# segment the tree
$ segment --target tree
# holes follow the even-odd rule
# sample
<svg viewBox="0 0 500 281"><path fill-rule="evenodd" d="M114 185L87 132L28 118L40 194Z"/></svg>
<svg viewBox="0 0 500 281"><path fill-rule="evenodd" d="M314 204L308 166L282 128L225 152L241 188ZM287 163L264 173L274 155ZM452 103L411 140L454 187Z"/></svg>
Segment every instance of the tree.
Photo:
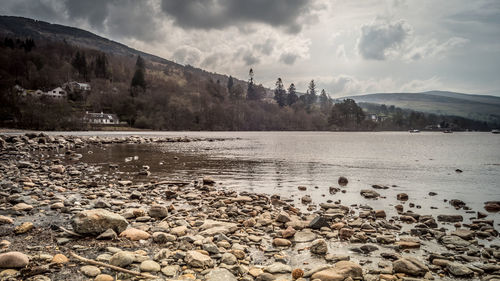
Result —
<svg viewBox="0 0 500 281"><path fill-rule="evenodd" d="M297 94L296 93L296 88L294 84L295 83L291 83L288 89L287 102L288 105L290 106L297 102L298 98Z"/></svg>
<svg viewBox="0 0 500 281"><path fill-rule="evenodd" d="M332 108L329 120L330 125L334 125L341 129L357 129L359 125L360 125L364 118L364 113L361 107L359 107L353 99L347 99L342 102L335 104Z"/></svg>
<svg viewBox="0 0 500 281"><path fill-rule="evenodd" d="M85 52L81 52L77 51L74 58L72 62L72 66L78 71L79 75L83 77L85 81L88 81L88 67L86 59Z"/></svg>
<svg viewBox="0 0 500 281"><path fill-rule="evenodd" d="M108 61L106 55L103 53L99 54L98 54L95 60L94 65L94 73L97 79L98 78L108 78Z"/></svg>
<svg viewBox="0 0 500 281"><path fill-rule="evenodd" d="M306 99L306 104L309 106L314 105L312 104L316 103L317 98L317 94L316 87L314 80L311 80L309 84Z"/></svg>
<svg viewBox="0 0 500 281"><path fill-rule="evenodd" d="M252 67L249 71L249 80L247 90L247 99L250 100L260 100L262 97L260 92L255 85L254 80L254 73Z"/></svg>
<svg viewBox="0 0 500 281"><path fill-rule="evenodd" d="M286 92L284 88L283 83L281 78L278 78L275 84L276 86L274 93L274 98L280 107L282 107L286 105L287 103L287 99Z"/></svg>
<svg viewBox="0 0 500 281"><path fill-rule="evenodd" d="M145 63L141 56L138 56L136 63L134 76L133 77L131 82L132 92L135 92L135 90L140 88L144 91L146 89L145 72Z"/></svg>
<svg viewBox="0 0 500 281"><path fill-rule="evenodd" d="M228 80L227 85L228 92L231 92L232 88L233 90L234 83L233 78L231 75Z"/></svg>
<svg viewBox="0 0 500 281"><path fill-rule="evenodd" d="M321 94L319 97L320 107L321 111L325 113L330 110L331 105L331 101L330 97L329 97L324 89L322 89Z"/></svg>

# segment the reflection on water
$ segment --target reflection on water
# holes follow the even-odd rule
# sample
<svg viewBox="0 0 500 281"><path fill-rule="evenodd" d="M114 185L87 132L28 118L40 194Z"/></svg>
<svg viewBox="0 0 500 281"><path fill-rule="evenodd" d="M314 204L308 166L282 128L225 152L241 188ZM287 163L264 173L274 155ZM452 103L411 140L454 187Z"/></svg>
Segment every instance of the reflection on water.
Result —
<svg viewBox="0 0 500 281"><path fill-rule="evenodd" d="M298 203L301 196L309 193L315 203L341 199L343 204L368 204L375 208L386 208L397 203L395 199L397 193L404 192L409 194L411 202L423 207L415 212L423 214L452 213L458 212L442 200L447 199L461 199L475 210L482 210L483 201L500 199L500 136L487 133L456 133L452 134L432 133L411 134L404 132L356 133L302 132L146 132L147 135L241 138L217 142L170 143L149 145L117 145L101 148L92 148L93 154L84 153L84 160L96 163L118 163L124 171L136 172L144 165L149 165L154 176L188 180L208 175L213 177L225 187L242 190L281 195L293 199ZM389 185L391 189L379 191L387 199L375 200L366 200L359 195L360 189L371 188L372 184ZM329 195L328 190L329 186L335 185L340 175L350 179L345 194ZM138 160L126 162L124 158L138 156ZM298 185L306 186L308 191L298 191ZM428 196L429 191L438 192L437 196ZM467 218L475 215L462 212ZM455 173L458 167L464 173ZM435 211L431 206L440 208ZM109 133L96 133L104 135Z"/></svg>

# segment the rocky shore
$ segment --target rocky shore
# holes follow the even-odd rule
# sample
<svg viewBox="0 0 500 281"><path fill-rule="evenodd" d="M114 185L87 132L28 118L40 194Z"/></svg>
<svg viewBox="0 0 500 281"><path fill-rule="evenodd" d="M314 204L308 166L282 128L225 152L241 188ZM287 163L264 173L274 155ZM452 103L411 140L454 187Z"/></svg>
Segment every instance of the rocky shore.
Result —
<svg viewBox="0 0 500 281"><path fill-rule="evenodd" d="M343 206L335 194L349 188L348 179L341 177L328 191L332 199L306 211L312 199L306 195L301 198L302 206L295 206L277 195L237 192L225 189L209 177L184 181L148 177L144 180L136 175L149 175L147 165L135 174L120 173L120 166L103 167L82 162L79 150L84 147L113 145L121 143L150 143L196 141L221 141L217 139L120 137L106 138L66 136L53 136L31 133L20 136L0 136L0 280L213 280L319 280L324 281L371 280L500 280L500 247L495 222L489 218L489 212L499 212L499 201L486 202L484 210L469 212L476 217L469 222L460 215L452 214L421 215L407 208L408 194L398 194L397 216L388 217L385 210L376 210L366 205ZM359 194L367 198L378 198L385 186L375 185L370 189L362 189ZM465 203L459 200L449 200L452 207L468 209ZM305 191L309 188L300 186L298 190Z"/></svg>

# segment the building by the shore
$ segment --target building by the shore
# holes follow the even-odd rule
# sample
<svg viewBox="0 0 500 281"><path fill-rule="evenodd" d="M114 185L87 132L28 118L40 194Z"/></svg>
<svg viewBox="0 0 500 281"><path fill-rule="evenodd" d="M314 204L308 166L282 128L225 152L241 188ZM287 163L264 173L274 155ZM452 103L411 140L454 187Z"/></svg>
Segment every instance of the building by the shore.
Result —
<svg viewBox="0 0 500 281"><path fill-rule="evenodd" d="M116 125L120 124L119 118L116 114L104 113L103 112L99 113L94 113L86 112L84 118L83 117L84 122L89 124L96 125Z"/></svg>

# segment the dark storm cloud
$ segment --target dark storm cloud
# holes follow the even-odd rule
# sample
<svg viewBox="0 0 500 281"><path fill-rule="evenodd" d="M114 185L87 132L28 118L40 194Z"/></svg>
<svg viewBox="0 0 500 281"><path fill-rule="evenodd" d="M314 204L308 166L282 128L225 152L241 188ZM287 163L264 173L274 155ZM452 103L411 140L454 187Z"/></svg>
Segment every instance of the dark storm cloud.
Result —
<svg viewBox="0 0 500 281"><path fill-rule="evenodd" d="M358 50L362 57L366 59L377 60L385 60L388 51L398 49L410 34L410 29L404 21L389 22L380 20L368 25L364 25L361 29L361 36L358 42Z"/></svg>
<svg viewBox="0 0 500 281"><path fill-rule="evenodd" d="M168 15L172 17L177 25L187 28L206 29L217 29L240 24L256 22L265 23L274 26L280 26L285 28L288 32L297 32L301 30L301 26L298 23L298 18L302 15L308 14L309 8L307 0L275 0L271 1L265 0L187 0L180 1L176 0L162 0L162 10Z"/></svg>
<svg viewBox="0 0 500 281"><path fill-rule="evenodd" d="M57 1L44 1L38 0L30 1L10 0L6 0L1 3L0 10L2 14L29 17L41 20L49 21L55 18L56 19L61 17L56 7Z"/></svg>
<svg viewBox="0 0 500 281"><path fill-rule="evenodd" d="M107 17L109 12L108 8L110 4L114 3L115 1L87 0L83 1L79 0L66 0L65 4L68 14L70 18L85 19L93 28L103 29L104 22Z"/></svg>

